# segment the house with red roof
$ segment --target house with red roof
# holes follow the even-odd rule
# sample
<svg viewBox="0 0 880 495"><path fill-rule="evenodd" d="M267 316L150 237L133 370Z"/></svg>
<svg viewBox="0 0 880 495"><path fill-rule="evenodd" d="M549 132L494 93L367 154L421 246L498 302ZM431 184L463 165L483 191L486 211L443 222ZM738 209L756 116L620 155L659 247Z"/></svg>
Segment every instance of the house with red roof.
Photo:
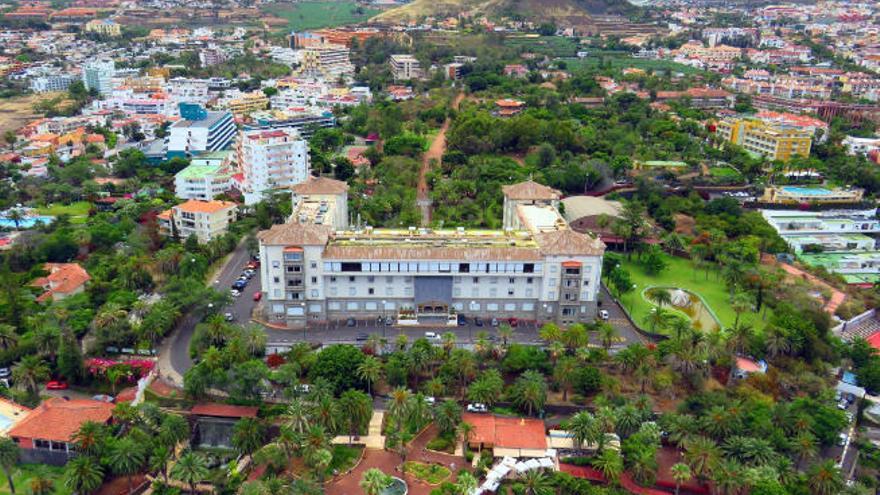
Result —
<svg viewBox="0 0 880 495"><path fill-rule="evenodd" d="M105 424L110 423L114 405L106 402L82 399L67 400L60 398L50 398L28 413L26 417L8 430L7 434L21 449L22 462L42 463L56 465L62 465L75 455L74 436L82 424L89 421Z"/></svg>
<svg viewBox="0 0 880 495"><path fill-rule="evenodd" d="M45 263L43 269L48 272L47 276L38 278L31 282L31 286L43 288L44 293L37 297L37 302L54 301L58 301L73 295L78 294L84 291L86 284L91 278L85 269L76 263Z"/></svg>
<svg viewBox="0 0 880 495"><path fill-rule="evenodd" d="M473 430L469 439L469 446L474 449L492 449L494 457L508 457L520 458L524 457L535 458L545 457L548 445L544 422L538 419L530 418L516 418L497 416L490 414L465 413L462 417L463 421L471 425Z"/></svg>

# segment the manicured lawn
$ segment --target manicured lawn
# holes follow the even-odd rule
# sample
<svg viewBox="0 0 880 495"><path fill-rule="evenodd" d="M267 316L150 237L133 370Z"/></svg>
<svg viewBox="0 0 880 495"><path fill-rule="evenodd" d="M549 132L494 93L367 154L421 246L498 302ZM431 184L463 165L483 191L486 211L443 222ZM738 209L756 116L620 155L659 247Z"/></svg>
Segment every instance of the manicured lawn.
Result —
<svg viewBox="0 0 880 495"><path fill-rule="evenodd" d="M58 495L69 495L71 492L64 487L62 482L63 468L59 467L29 464L22 464L15 467L13 471L13 478L16 494L26 493L30 493L29 481L39 469L44 469L49 479L54 480L54 489L52 493ZM0 494L5 495L10 493L8 482L4 473L0 478Z"/></svg>
<svg viewBox="0 0 880 495"><path fill-rule="evenodd" d="M734 324L736 316L729 303L730 294L720 275L720 271L714 268L709 270L708 279L704 269L695 270L692 262L688 259L665 255L668 266L660 275L652 276L647 274L634 253L631 260L624 259L622 265L629 273L637 288L623 297L623 302L641 328L648 328L642 321L655 305L641 295L645 289L653 286L682 288L700 295L725 327L729 327ZM743 313L741 321L752 323L756 329L763 328L763 323L756 313Z"/></svg>
<svg viewBox="0 0 880 495"><path fill-rule="evenodd" d="M339 473L347 471L352 468L359 459L362 448L357 446L353 447L350 447L346 445L334 445L332 448L332 459L328 467L327 474L331 475L335 472Z"/></svg>
<svg viewBox="0 0 880 495"><path fill-rule="evenodd" d="M379 10L361 7L357 3L349 1L306 1L295 3L277 3L266 6L264 10L276 16L286 19L288 23L288 29L296 31L324 28L356 23L363 21L379 13Z"/></svg>
<svg viewBox="0 0 880 495"><path fill-rule="evenodd" d="M714 167L709 169L709 173L714 177L723 178L740 178L741 174L733 168L727 167Z"/></svg>
<svg viewBox="0 0 880 495"><path fill-rule="evenodd" d="M429 464L413 461L409 461L404 464L405 471L412 474L418 479L432 485L438 485L449 477L451 473L449 469L444 466L437 464Z"/></svg>
<svg viewBox="0 0 880 495"><path fill-rule="evenodd" d="M606 54L590 52L587 57L580 59L575 58L569 59L564 59L567 65L568 70L572 71L576 71L580 69L589 69L594 68L607 61L610 62L614 69L635 68L646 70L680 72L686 74L693 74L703 72L698 69L672 61L666 60L644 59L636 58L623 54Z"/></svg>
<svg viewBox="0 0 880 495"><path fill-rule="evenodd" d="M44 206L36 208L37 212L42 215L46 215L57 216L65 214L70 216L71 223L85 223L90 209L92 205L87 201L80 201L68 205L58 204L53 204L48 206Z"/></svg>

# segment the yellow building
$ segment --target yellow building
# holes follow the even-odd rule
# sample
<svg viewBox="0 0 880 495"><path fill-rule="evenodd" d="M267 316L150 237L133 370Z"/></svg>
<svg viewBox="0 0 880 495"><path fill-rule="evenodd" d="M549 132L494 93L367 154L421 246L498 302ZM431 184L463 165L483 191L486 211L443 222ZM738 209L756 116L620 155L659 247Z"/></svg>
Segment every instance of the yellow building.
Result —
<svg viewBox="0 0 880 495"><path fill-rule="evenodd" d="M809 156L813 134L808 130L765 122L755 119L740 119L727 119L720 121L717 125L717 134L725 140L743 147L746 151L766 157L772 160L789 161L794 155Z"/></svg>
<svg viewBox="0 0 880 495"><path fill-rule="evenodd" d="M121 29L120 25L111 20L107 19L100 20L98 19L94 19L85 24L84 28L85 32L93 32L101 35L112 36L121 36Z"/></svg>
<svg viewBox="0 0 880 495"><path fill-rule="evenodd" d="M240 97L229 100L226 104L227 109L235 115L241 115L260 110L265 110L269 104L269 98L261 91L258 90L253 92L242 94Z"/></svg>

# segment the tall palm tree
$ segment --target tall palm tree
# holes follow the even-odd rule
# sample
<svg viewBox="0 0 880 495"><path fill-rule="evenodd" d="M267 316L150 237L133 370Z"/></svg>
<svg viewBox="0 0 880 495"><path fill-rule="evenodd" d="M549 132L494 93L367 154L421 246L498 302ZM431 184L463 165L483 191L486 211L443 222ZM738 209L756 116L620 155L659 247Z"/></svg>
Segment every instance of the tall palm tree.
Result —
<svg viewBox="0 0 880 495"><path fill-rule="evenodd" d="M792 442L792 448L798 459L801 462L814 458L818 453L817 442L815 437L808 431L803 431L795 437Z"/></svg>
<svg viewBox="0 0 880 495"><path fill-rule="evenodd" d="M550 322L543 324L539 331L539 337L548 344L555 341L559 341L561 338L561 330L555 323Z"/></svg>
<svg viewBox="0 0 880 495"><path fill-rule="evenodd" d="M607 353L613 343L617 338L617 331L615 327L605 322L600 322L597 329L598 329L599 338L602 344Z"/></svg>
<svg viewBox="0 0 880 495"><path fill-rule="evenodd" d="M54 481L46 466L42 465L36 465L31 478L28 483L29 491L31 495L48 495L54 492Z"/></svg>
<svg viewBox="0 0 880 495"><path fill-rule="evenodd" d="M672 297L670 291L666 289L662 288L656 288L648 292L648 294L651 300L658 306L662 308L663 306L672 304Z"/></svg>
<svg viewBox="0 0 880 495"><path fill-rule="evenodd" d="M105 441L107 437L106 431L104 425L94 421L86 421L80 425L73 438L77 451L88 456L99 456L103 449Z"/></svg>
<svg viewBox="0 0 880 495"><path fill-rule="evenodd" d="M434 410L434 422L442 433L453 433L461 422L461 417L462 413L461 406L453 400L445 400Z"/></svg>
<svg viewBox="0 0 880 495"><path fill-rule="evenodd" d="M513 330L511 326L507 323L502 323L497 330L498 337L501 339L503 348L504 346L506 349L513 335Z"/></svg>
<svg viewBox="0 0 880 495"><path fill-rule="evenodd" d="M263 424L256 418L242 418L234 424L231 441L234 448L241 454L246 455L254 452L264 444L266 434L266 430Z"/></svg>
<svg viewBox="0 0 880 495"><path fill-rule="evenodd" d="M372 386L381 379L382 369L382 364L376 357L370 356L366 356L362 362L357 366L356 373L358 378L366 383L368 388L368 394L372 395Z"/></svg>
<svg viewBox="0 0 880 495"><path fill-rule="evenodd" d="M522 485L524 489L524 495L553 495L555 491L553 486L546 474L538 470L529 470L519 477L519 481Z"/></svg>
<svg viewBox="0 0 880 495"><path fill-rule="evenodd" d="M190 451L182 455L172 469L171 474L172 478L188 485L190 493L194 495L196 491L195 487L197 483L205 479L209 473L205 459L199 454L194 453Z"/></svg>
<svg viewBox="0 0 880 495"><path fill-rule="evenodd" d="M303 434L306 429L309 425L311 419L307 405L302 398L297 397L292 400L285 411L284 418L287 426L299 434Z"/></svg>
<svg viewBox="0 0 880 495"><path fill-rule="evenodd" d="M526 411L529 416L533 415L537 411L543 409L546 402L547 386L543 374L533 370L528 370L517 379L512 388L512 399L515 404Z"/></svg>
<svg viewBox="0 0 880 495"><path fill-rule="evenodd" d="M601 452L598 456L593 458L591 462L592 466L601 472L606 479L613 483L617 482L624 469L623 459L617 450L607 449Z"/></svg>
<svg viewBox="0 0 880 495"><path fill-rule="evenodd" d="M456 335L452 332L446 332L441 336L442 342L442 346L447 357L455 347L457 339Z"/></svg>
<svg viewBox="0 0 880 495"><path fill-rule="evenodd" d="M677 463L670 467L670 473L675 483L675 495L678 495L680 490L681 485L685 483L691 479L692 475L691 471L688 465L683 463Z"/></svg>
<svg viewBox="0 0 880 495"><path fill-rule="evenodd" d="M464 471L457 475L455 486L455 493L458 495L469 495L473 493L478 486L478 481L470 472Z"/></svg>
<svg viewBox="0 0 880 495"><path fill-rule="evenodd" d="M809 484L812 488L812 493L816 495L831 495L841 493L844 487L844 481L839 468L836 467L834 460L829 459L815 465L809 470L808 475Z"/></svg>
<svg viewBox="0 0 880 495"><path fill-rule="evenodd" d="M140 444L136 442L130 437L125 437L114 442L109 449L108 463L113 471L117 474L123 475L127 477L128 485L128 492L131 493L133 489L132 476L143 468L145 461L145 456Z"/></svg>
<svg viewBox="0 0 880 495"><path fill-rule="evenodd" d="M643 319L644 323L649 325L652 332L655 332L658 327L662 329L667 325L670 319L669 313L661 307L657 307L651 309Z"/></svg>
<svg viewBox="0 0 880 495"><path fill-rule="evenodd" d="M89 456L78 456L68 462L64 475L64 486L69 490L75 493L82 494L88 494L98 489L103 482L104 472L99 461Z"/></svg>
<svg viewBox="0 0 880 495"><path fill-rule="evenodd" d="M629 468L635 480L641 484L647 486L653 485L656 479L657 464L656 457L656 448L652 445L639 445L629 456Z"/></svg>
<svg viewBox="0 0 880 495"><path fill-rule="evenodd" d="M390 395L390 400L388 404L388 411L390 416L394 418L397 431L399 437L403 430L404 423L409 415L409 411L412 404L412 394L408 389L401 387L397 387Z"/></svg>
<svg viewBox="0 0 880 495"><path fill-rule="evenodd" d="M468 450L470 439L474 431L474 427L469 423L463 421L458 424L457 429L457 437L461 440L462 444L462 454L466 459Z"/></svg>
<svg viewBox="0 0 880 495"><path fill-rule="evenodd" d="M364 472L364 474L359 484L366 495L378 495L392 483L392 478L377 468L371 468Z"/></svg>
<svg viewBox="0 0 880 495"><path fill-rule="evenodd" d="M724 460L719 461L712 474L713 481L718 495L737 495L744 486L744 471L741 465L735 461L731 460Z"/></svg>
<svg viewBox="0 0 880 495"><path fill-rule="evenodd" d="M7 350L13 347L17 344L19 337L15 330L15 326L4 324L0 324L0 349Z"/></svg>
<svg viewBox="0 0 880 495"><path fill-rule="evenodd" d="M572 357L564 357L557 362L553 370L553 376L554 380L562 390L563 394L562 398L563 402L567 401L568 393L574 383L577 372L580 368L580 366L576 359Z"/></svg>
<svg viewBox="0 0 880 495"><path fill-rule="evenodd" d="M582 448L587 444L598 446L598 450L602 450L605 433L601 431L598 423L592 414L587 411L582 411L577 413L568 420L568 430L573 436L575 444Z"/></svg>
<svg viewBox="0 0 880 495"><path fill-rule="evenodd" d="M685 445L684 458L696 478L703 480L709 479L720 457L720 451L715 442L707 437L700 436L690 439Z"/></svg>
<svg viewBox="0 0 880 495"><path fill-rule="evenodd" d="M369 423L372 413L372 401L369 395L357 390L351 389L342 394L339 400L341 410L344 411L342 422L347 428L349 435L349 445L353 444L353 437L357 435L360 430Z"/></svg>
<svg viewBox="0 0 880 495"><path fill-rule="evenodd" d="M37 394L39 382L47 380L50 375L49 368L39 356L29 355L23 357L18 364L14 365L12 371L12 375L15 382L26 389L32 396Z"/></svg>
<svg viewBox="0 0 880 495"><path fill-rule="evenodd" d="M11 495L15 495L15 488L12 473L12 471L19 461L19 446L10 438L4 437L0 439L0 469L1 467L6 475Z"/></svg>

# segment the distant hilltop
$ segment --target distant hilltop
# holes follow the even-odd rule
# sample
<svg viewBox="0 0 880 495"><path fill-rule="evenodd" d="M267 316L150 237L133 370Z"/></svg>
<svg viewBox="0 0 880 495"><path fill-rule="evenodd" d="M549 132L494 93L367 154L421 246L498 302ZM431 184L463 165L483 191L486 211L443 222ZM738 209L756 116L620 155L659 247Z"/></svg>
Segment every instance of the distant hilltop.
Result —
<svg viewBox="0 0 880 495"><path fill-rule="evenodd" d="M427 17L442 18L461 14L495 16L507 16L518 15L525 19L530 19L537 23L551 21L562 27L577 27L591 22L591 15L620 15L625 16L635 12L640 8L625 0L413 0L411 3L385 11L371 20L380 23L392 23L421 20Z"/></svg>

